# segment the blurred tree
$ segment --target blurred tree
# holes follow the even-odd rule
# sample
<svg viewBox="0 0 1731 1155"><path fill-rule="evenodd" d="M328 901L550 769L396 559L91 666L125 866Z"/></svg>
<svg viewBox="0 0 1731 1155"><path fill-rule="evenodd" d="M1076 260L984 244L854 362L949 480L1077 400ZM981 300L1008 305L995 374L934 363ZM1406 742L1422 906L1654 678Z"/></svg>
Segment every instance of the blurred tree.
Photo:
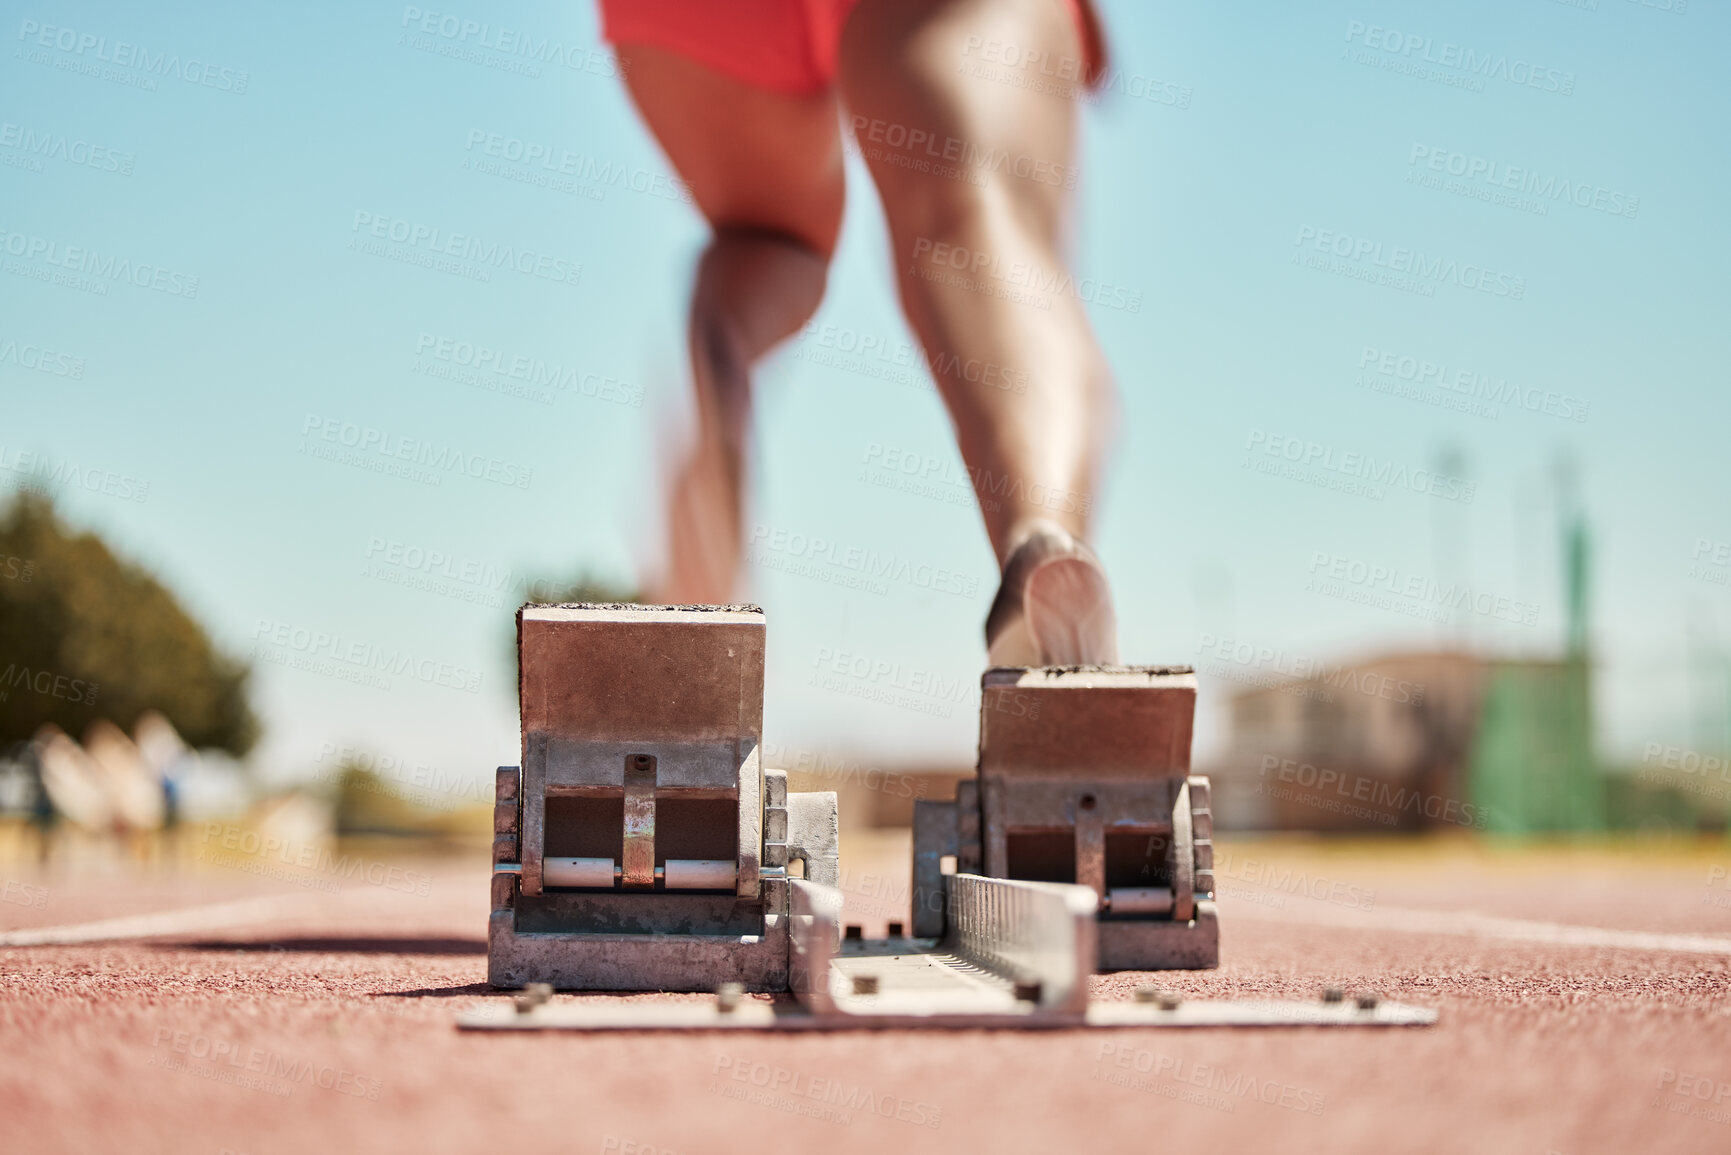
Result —
<svg viewBox="0 0 1731 1155"><path fill-rule="evenodd" d="M470 797L434 790L412 790L406 794L384 777L352 760L342 763L334 796L335 833L342 838L369 836L472 839L492 837L493 808L490 782L486 785L487 802L478 802Z"/></svg>
<svg viewBox="0 0 1731 1155"><path fill-rule="evenodd" d="M359 834L399 834L413 831L425 821L425 811L403 798L378 774L352 761L342 764L337 784L334 809L336 831L339 836Z"/></svg>
<svg viewBox="0 0 1731 1155"><path fill-rule="evenodd" d="M26 493L0 514L0 742L30 738L41 724L53 722L76 738L94 720L103 716L130 731L142 713L153 708L162 712L192 747L220 747L239 757L254 744L260 727L247 699L248 667L217 652L208 636L167 589L141 568L120 560L94 533L74 533L59 520L48 498Z"/></svg>
<svg viewBox="0 0 1731 1155"><path fill-rule="evenodd" d="M561 581L547 579L528 582L524 593L528 602L543 604L584 603L634 603L640 600L639 592L626 585L592 575L584 570L574 580Z"/></svg>

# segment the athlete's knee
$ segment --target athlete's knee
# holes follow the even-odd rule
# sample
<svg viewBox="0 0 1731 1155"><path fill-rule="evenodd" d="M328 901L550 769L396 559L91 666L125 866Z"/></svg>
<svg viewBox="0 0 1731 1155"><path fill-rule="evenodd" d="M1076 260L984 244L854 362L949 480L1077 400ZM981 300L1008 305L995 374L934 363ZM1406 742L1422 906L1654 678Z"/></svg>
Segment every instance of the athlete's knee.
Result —
<svg viewBox="0 0 1731 1155"><path fill-rule="evenodd" d="M756 228L719 227L699 261L692 298L690 322L693 352L725 378L743 378L759 355L800 328L820 306L827 283L828 258L794 235Z"/></svg>
<svg viewBox="0 0 1731 1155"><path fill-rule="evenodd" d="M749 224L717 224L700 261L699 277L723 283L757 277L791 277L807 283L826 276L831 251L798 232Z"/></svg>

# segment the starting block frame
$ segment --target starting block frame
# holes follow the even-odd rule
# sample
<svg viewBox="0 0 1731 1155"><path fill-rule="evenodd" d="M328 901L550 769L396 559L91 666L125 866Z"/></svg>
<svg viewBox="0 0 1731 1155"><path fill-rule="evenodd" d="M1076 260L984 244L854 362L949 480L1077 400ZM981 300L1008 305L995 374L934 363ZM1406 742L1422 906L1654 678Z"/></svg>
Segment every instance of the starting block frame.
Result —
<svg viewBox="0 0 1731 1155"><path fill-rule="evenodd" d="M1102 969L1204 969L1218 966L1218 919L1214 901L1211 793L1208 778L1189 774L1196 682L1190 666L1095 667L997 667L983 674L979 755L975 780L959 783L954 801L915 801L913 858L914 932L932 937L944 934L947 905L941 900L944 859L954 858L956 870L993 877L1074 882L1094 892L1098 911L1098 965Z"/></svg>
<svg viewBox="0 0 1731 1155"><path fill-rule="evenodd" d="M1091 1004L1087 984L1098 968L1214 967L1218 957L1208 780L1188 774L1196 682L1189 667L998 668L983 675L979 772L950 802L915 802L913 935L868 942L843 932L835 794L788 792L785 772L760 766L765 620L757 606L525 605L518 614L523 763L497 770L488 982L530 992L457 1018L469 1030L1052 1028L1151 1026L1379 1026L1432 1024L1435 1011L1333 992L1321 1002L1193 1001L1146 989L1134 1003ZM554 1003L553 991L716 991L714 1000L655 1002L594 996ZM746 991L793 994L771 1002L742 999Z"/></svg>
<svg viewBox="0 0 1731 1155"><path fill-rule="evenodd" d="M812 881L831 884L838 878L836 797L833 793L788 793L785 773L760 766L765 618L756 606L528 605L518 612L522 767L500 767L496 776L494 875L488 937L489 983L503 988L544 982L560 989L709 991L725 981L764 991L787 990L790 948L787 863L797 858Z"/></svg>

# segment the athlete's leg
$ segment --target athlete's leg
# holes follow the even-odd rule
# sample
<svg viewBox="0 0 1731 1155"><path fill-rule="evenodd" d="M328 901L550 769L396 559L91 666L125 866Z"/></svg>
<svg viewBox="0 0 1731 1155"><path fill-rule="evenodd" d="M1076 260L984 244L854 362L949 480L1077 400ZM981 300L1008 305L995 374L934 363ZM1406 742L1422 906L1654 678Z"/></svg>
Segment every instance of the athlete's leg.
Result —
<svg viewBox="0 0 1731 1155"><path fill-rule="evenodd" d="M645 45L617 46L636 104L715 232L699 264L691 303L689 338L697 412L696 440L670 483L668 570L654 597L671 602L725 602L733 597L741 549L743 488L748 442L752 367L771 347L800 329L820 304L844 206L844 182L836 97L831 92L797 97L752 87L667 51Z"/></svg>
<svg viewBox="0 0 1731 1155"><path fill-rule="evenodd" d="M990 271L1032 270L1014 283L1058 284L1069 269L1063 248L1075 168L1076 84L1054 92L974 77L967 68L987 41L1078 62L1084 53L1076 24L1063 0L861 0L844 30L841 63L843 97L886 211L904 309L931 362L977 491L989 537L1007 578L987 630L995 658L1009 662L1116 661L1115 625L1102 570L1080 541L1086 534L1112 390L1107 369L1078 295L1058 289L1029 304L1003 295L1015 286ZM997 637L1024 615L1038 635L1028 646L999 647ZM1028 68L1022 79L1039 81L1041 72ZM1000 366L1006 373L980 373L980 366Z"/></svg>

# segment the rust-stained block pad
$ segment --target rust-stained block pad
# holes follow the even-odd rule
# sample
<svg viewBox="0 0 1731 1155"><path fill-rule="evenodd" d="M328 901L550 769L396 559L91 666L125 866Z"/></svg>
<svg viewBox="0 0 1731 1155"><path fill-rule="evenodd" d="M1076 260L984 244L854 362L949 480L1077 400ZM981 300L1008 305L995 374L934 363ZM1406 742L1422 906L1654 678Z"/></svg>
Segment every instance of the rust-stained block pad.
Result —
<svg viewBox="0 0 1731 1155"><path fill-rule="evenodd" d="M1195 672L1188 666L994 668L983 679L979 767L981 776L1042 777L1076 775L1092 779L1180 776L1188 773L1196 692Z"/></svg>
<svg viewBox="0 0 1731 1155"><path fill-rule="evenodd" d="M660 758L660 786L734 788L746 747L756 746L761 734L765 636L764 614L755 606L696 607L528 605L518 611L519 693L526 766L531 735L546 735L549 784L621 786L625 753L670 754Z"/></svg>

